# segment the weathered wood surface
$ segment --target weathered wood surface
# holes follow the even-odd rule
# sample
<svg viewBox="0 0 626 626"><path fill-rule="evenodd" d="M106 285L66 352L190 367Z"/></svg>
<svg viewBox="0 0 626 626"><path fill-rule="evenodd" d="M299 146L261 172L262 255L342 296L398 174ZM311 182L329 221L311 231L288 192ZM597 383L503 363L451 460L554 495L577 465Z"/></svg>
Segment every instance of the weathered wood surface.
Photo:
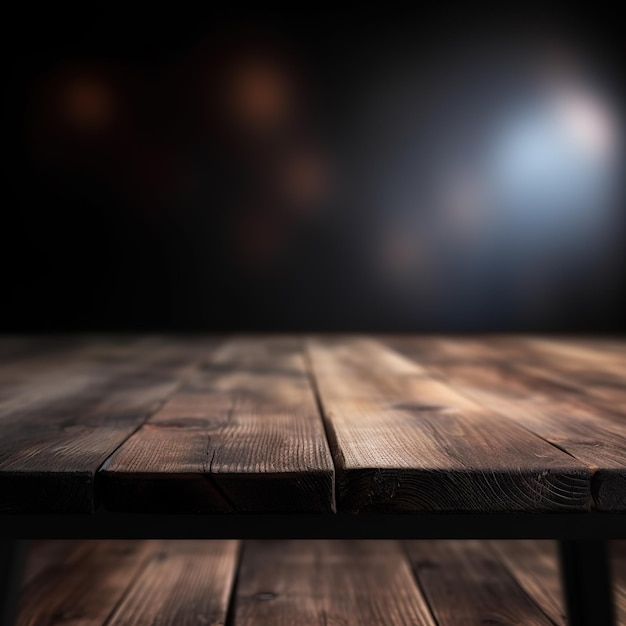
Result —
<svg viewBox="0 0 626 626"><path fill-rule="evenodd" d="M561 587L558 565L556 543L549 541L518 541L509 540L491 542L493 548L526 592L553 620L559 626L565 626L563 591ZM612 541L610 545L610 559L612 572L616 622L617 626L626 626L626 541Z"/></svg>
<svg viewBox="0 0 626 626"><path fill-rule="evenodd" d="M134 626L195 624L240 626L340 624L344 626L397 625L498 624L502 626L528 624L566 626L554 541L409 541L275 541L271 542L201 541L84 541L80 542L35 542L28 560L18 625ZM618 624L626 625L626 542L613 542L612 556Z"/></svg>
<svg viewBox="0 0 626 626"><path fill-rule="evenodd" d="M147 561L156 551L158 542L108 541L92 541L88 542L76 542L69 554L59 555L34 576L27 573L29 582L23 590L17 626L40 626L50 624L78 624L92 626L103 624L115 608Z"/></svg>
<svg viewBox="0 0 626 626"><path fill-rule="evenodd" d="M205 626L220 626L226 623L226 616L237 569L238 555L238 541L206 541L202 542L174 541L165 543L163 547L147 564L107 622L107 626L175 626L198 624Z"/></svg>
<svg viewBox="0 0 626 626"><path fill-rule="evenodd" d="M81 554L86 542L73 540L36 540L29 542L27 550L27 557L25 566L21 576L21 582L24 586L39 575L42 571L51 566L56 562L66 563L67 564L73 562Z"/></svg>
<svg viewBox="0 0 626 626"><path fill-rule="evenodd" d="M380 624L436 626L427 604L413 579L406 559L397 542L361 541L291 541L287 542L251 542L245 546L237 590L234 623L241 626L290 626L294 624Z"/></svg>
<svg viewBox="0 0 626 626"><path fill-rule="evenodd" d="M616 413L604 410L590 403L584 393L572 392L571 382L566 385L546 376L546 366L536 366L537 359L527 357L531 349L521 340L496 340L405 339L389 341L390 345L413 358L433 374L444 380L465 396L498 413L502 418L512 421L563 450L586 465L592 473L591 478L592 507L604 511L626 511L626 420Z"/></svg>
<svg viewBox="0 0 626 626"><path fill-rule="evenodd" d="M333 511L333 464L312 387L307 374L301 340L289 338L230 340L214 354L208 363L107 461L101 472L106 506L115 510L186 511Z"/></svg>
<svg viewBox="0 0 626 626"><path fill-rule="evenodd" d="M468 399L432 376L417 364L372 339L347 339L310 342L309 350L334 453L337 475L337 509L352 512L402 510L471 511L563 511L586 510L589 505L589 469L554 447L513 423L506 424L496 413Z"/></svg>
<svg viewBox="0 0 626 626"><path fill-rule="evenodd" d="M490 542L491 548L516 581L553 622L560 626L565 626L566 622L563 593L560 576L558 569L558 547L556 541L538 540L499 540Z"/></svg>
<svg viewBox="0 0 626 626"><path fill-rule="evenodd" d="M27 512L93 512L98 506L117 511L195 512L538 511L626 511L626 344L623 340L511 336L425 337L407 335L390 337L134 337L130 336L0 337L0 514Z"/></svg>
<svg viewBox="0 0 626 626"><path fill-rule="evenodd" d="M533 369L539 374L571 388L575 393L586 395L591 403L595 403L604 408L616 410L622 412L626 411L626 349L617 342L570 341L541 338L517 339L530 354L528 362L523 365L529 369Z"/></svg>
<svg viewBox="0 0 626 626"><path fill-rule="evenodd" d="M97 470L117 447L171 394L207 351L206 342L156 339L146 339L86 342L73 349L60 346L58 350L35 357L0 364L0 512L89 512L95 509L94 481Z"/></svg>
<svg viewBox="0 0 626 626"><path fill-rule="evenodd" d="M551 626L552 622L536 603L511 576L505 565L496 557L482 541L411 541L406 543L409 556L416 576L439 626L455 626L459 624L523 624L531 626Z"/></svg>
<svg viewBox="0 0 626 626"><path fill-rule="evenodd" d="M84 626L96 626L116 624L134 625L169 624L202 624L208 626L224 624L237 566L239 541L82 541L78 542L40 542L32 547L26 574L27 583L23 587L17 626L40 626L50 624L74 624Z"/></svg>

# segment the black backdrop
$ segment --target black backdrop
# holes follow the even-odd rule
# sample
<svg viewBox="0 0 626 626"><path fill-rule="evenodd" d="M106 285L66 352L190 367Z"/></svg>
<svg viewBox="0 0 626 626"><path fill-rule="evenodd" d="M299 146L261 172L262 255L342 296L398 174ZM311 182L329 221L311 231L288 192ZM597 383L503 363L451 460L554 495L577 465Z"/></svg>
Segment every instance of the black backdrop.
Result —
<svg viewBox="0 0 626 626"><path fill-rule="evenodd" d="M378 9L284 11L272 9L205 11L201 16L178 8L135 10L110 6L70 9L12 9L4 21L3 173L1 331L128 330L379 330L383 331L516 330L615 332L624 331L626 260L621 242L626 240L624 229L619 230L612 263L601 275L584 276L543 315L488 315L502 304L491 294L467 316L464 309L473 296L452 283L440 307L430 307L418 297L409 304L386 293L369 261L378 223L368 214L359 144L352 122L359 103L366 97L371 74L396 66L408 54L428 65L434 50L454 49L467 40L479 41L488 34L527 33L554 28L570 34L582 47L591 51L612 76L619 76L622 34L616 8L568 4L538 9L520 6L495 12L484 7L433 7L399 11ZM199 111L188 103L201 98L197 89L198 66L210 66L234 42L258 41L292 63L304 78L303 98L309 111L309 132L345 165L338 176L350 181L325 204L321 218L296 220L269 230L267 241L279 240L277 257L254 256L241 260L241 250L229 240L237 197L250 181L204 148L220 134L213 129L199 137ZM105 156L52 130L47 116L48 76L61 67L94 68L123 94L124 131L104 132ZM262 211L250 227L254 232L266 228ZM457 312L454 317L440 313L448 308Z"/></svg>

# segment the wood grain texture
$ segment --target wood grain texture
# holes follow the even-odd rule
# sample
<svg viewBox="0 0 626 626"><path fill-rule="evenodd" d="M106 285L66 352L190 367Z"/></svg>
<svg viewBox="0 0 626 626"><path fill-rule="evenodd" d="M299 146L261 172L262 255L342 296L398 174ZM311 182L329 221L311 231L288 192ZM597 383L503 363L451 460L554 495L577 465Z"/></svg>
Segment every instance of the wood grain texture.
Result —
<svg viewBox="0 0 626 626"><path fill-rule="evenodd" d="M33 541L24 579L19 625L69 624L87 626L178 624L229 624L233 626L311 624L429 624L549 624L565 626L555 541L412 541L404 543L392 541L300 541L244 542L242 559L239 543L232 541ZM618 623L626 626L626 541L611 543L611 552Z"/></svg>
<svg viewBox="0 0 626 626"><path fill-rule="evenodd" d="M607 413L621 416L621 421L626 422L626 341L615 339L610 342L580 338L574 339L521 336L489 336L453 338L441 337L434 341L429 338L417 340L422 350L435 359L462 360L468 362L489 360L491 364L497 363L514 367L520 375L530 377L545 389L602 416Z"/></svg>
<svg viewBox="0 0 626 626"><path fill-rule="evenodd" d="M491 542L493 548L512 574L527 593L553 620L559 626L566 625L556 542L507 540ZM611 541L609 551L611 563L616 620L619 626L626 626L626 541Z"/></svg>
<svg viewBox="0 0 626 626"><path fill-rule="evenodd" d="M63 337L0 337L0 512L91 512L103 499L111 510L203 512L334 511L334 487L342 511L564 511L577 510L626 511L626 343L622 340L511 336L344 338L314 339L303 352L301 339L289 336L236 338L224 343L210 337L67 336ZM336 482L325 429L329 432L338 474ZM325 408L326 419L321 421L315 393Z"/></svg>
<svg viewBox="0 0 626 626"><path fill-rule="evenodd" d="M201 343L175 342L148 338L118 342L90 343L85 347L68 355L53 355L12 368L8 365L0 369L0 512L87 512L95 509L94 480L97 469L106 459L178 385L206 349Z"/></svg>
<svg viewBox="0 0 626 626"><path fill-rule="evenodd" d="M491 548L525 592L557 626L566 626L565 606L559 568L557 542L542 540L500 540L491 542ZM486 545L485 550L490 550Z"/></svg>
<svg viewBox="0 0 626 626"><path fill-rule="evenodd" d="M66 540L37 540L29 542L27 553L27 557L21 581L22 586L24 586L48 568L59 562L67 564L73 562L85 552L85 546L88 545L86 541Z"/></svg>
<svg viewBox="0 0 626 626"><path fill-rule="evenodd" d="M413 566L413 570L439 626L457 626L461 624L482 624L507 625L522 624L530 626L553 626L551 621L510 575L500 561L491 554L483 541L411 541L405 543Z"/></svg>
<svg viewBox="0 0 626 626"><path fill-rule="evenodd" d="M147 564L107 622L107 626L185 626L189 625L222 626L226 623L227 612L237 568L239 545L237 541L169 541Z"/></svg>
<svg viewBox="0 0 626 626"><path fill-rule="evenodd" d="M587 510L589 506L590 470L540 438L458 393L454 389L429 375L422 367L376 341L364 339L344 338L310 341L309 352L326 419L337 471L336 490L338 510L351 512L374 511L563 511Z"/></svg>
<svg viewBox="0 0 626 626"><path fill-rule="evenodd" d="M28 583L22 592L17 626L43 626L55 624L71 624L77 626L102 626L150 557L156 553L159 542L145 541L89 541L78 542L71 548L72 554L63 559L54 560Z"/></svg>
<svg viewBox="0 0 626 626"><path fill-rule="evenodd" d="M517 337L517 341L521 350L525 351L528 356L520 364L520 370L536 377L550 381L572 394L578 402L584 402L589 406L619 414L626 424L626 341L613 340L610 350L602 343L588 341L526 337Z"/></svg>
<svg viewBox="0 0 626 626"><path fill-rule="evenodd" d="M286 542L248 542L245 547L238 581L234 622L238 626L284 626L318 624L350 626L379 624L408 625L435 625L425 600L413 580L407 560L396 542L367 541L290 541Z"/></svg>
<svg viewBox="0 0 626 626"><path fill-rule="evenodd" d="M417 344L408 339L392 345L425 366L433 374L437 374L465 396L471 398L563 450L589 467L592 473L591 484L592 507L605 511L626 511L626 421L572 397L570 391L557 388L554 383L522 371L518 361L506 362L502 359L484 359L474 348L474 343L453 342L458 356L450 357L450 340L430 342L422 338Z"/></svg>
<svg viewBox="0 0 626 626"><path fill-rule="evenodd" d="M101 472L106 507L115 510L184 511L265 511L286 512L301 511L328 512L333 510L333 464L313 391L307 373L300 339L278 338L230 340L215 353L209 363L182 389L177 393L107 461Z"/></svg>

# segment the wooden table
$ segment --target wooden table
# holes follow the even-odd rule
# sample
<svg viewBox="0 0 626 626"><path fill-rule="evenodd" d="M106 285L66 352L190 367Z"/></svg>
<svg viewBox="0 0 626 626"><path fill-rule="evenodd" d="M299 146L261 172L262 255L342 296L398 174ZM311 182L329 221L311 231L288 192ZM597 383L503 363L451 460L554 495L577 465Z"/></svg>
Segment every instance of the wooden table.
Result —
<svg viewBox="0 0 626 626"><path fill-rule="evenodd" d="M6 338L0 341L0 520L13 536L30 536L38 530L50 536L198 536L226 536L236 530L244 536L265 536L283 532L303 536L481 536L607 539L626 536L626 343L622 340L502 336L441 337L437 336L303 336L84 337Z"/></svg>

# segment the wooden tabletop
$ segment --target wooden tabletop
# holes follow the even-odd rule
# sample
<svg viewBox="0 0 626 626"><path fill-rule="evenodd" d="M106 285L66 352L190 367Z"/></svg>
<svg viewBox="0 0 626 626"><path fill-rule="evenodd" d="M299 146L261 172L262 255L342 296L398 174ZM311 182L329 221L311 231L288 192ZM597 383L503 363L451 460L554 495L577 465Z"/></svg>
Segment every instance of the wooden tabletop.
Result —
<svg viewBox="0 0 626 626"><path fill-rule="evenodd" d="M92 336L0 339L0 511L4 513L121 511L170 513L275 512L569 512L626 510L626 341L609 339L505 336L283 336L185 337Z"/></svg>

